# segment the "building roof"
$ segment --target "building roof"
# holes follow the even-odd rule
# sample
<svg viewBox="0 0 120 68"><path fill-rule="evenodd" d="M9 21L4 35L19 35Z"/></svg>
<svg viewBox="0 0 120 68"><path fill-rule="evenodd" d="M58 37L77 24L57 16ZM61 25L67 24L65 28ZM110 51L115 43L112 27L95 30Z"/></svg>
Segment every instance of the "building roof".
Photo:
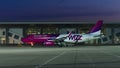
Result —
<svg viewBox="0 0 120 68"><path fill-rule="evenodd" d="M0 22L0 24L95 24L97 22ZM104 22L104 24L120 24L120 22Z"/></svg>

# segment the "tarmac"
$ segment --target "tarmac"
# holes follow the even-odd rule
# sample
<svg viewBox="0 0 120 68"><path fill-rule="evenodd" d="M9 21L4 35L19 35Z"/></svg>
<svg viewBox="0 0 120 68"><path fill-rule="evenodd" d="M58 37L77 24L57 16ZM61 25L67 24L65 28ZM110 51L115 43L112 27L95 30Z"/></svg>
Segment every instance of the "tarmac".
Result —
<svg viewBox="0 0 120 68"><path fill-rule="evenodd" d="M76 46L74 47L0 47L0 68L120 68L120 46Z"/></svg>

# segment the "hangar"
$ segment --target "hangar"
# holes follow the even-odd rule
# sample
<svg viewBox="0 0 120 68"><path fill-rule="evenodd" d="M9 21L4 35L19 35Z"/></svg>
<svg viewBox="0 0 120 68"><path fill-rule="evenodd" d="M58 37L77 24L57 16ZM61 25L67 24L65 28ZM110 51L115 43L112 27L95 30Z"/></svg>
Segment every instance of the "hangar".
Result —
<svg viewBox="0 0 120 68"><path fill-rule="evenodd" d="M21 42L21 38L26 36L30 34L66 34L71 31L73 33L87 33L90 29L95 23L96 22L89 22L91 23L85 22L0 22L0 44L23 44L25 43ZM102 28L102 33L106 36L102 38L97 40L92 40L84 43L87 44L120 44L120 23L116 22L112 23L107 23L105 22Z"/></svg>

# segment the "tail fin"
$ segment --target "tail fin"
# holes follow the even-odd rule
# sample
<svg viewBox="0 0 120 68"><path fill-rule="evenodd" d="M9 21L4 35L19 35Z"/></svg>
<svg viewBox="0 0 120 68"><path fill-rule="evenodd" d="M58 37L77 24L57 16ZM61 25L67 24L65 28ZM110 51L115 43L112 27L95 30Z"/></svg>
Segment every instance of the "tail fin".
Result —
<svg viewBox="0 0 120 68"><path fill-rule="evenodd" d="M103 24L103 20L101 20L97 21L97 22L92 29L91 29L89 33L93 33L101 30L101 28Z"/></svg>

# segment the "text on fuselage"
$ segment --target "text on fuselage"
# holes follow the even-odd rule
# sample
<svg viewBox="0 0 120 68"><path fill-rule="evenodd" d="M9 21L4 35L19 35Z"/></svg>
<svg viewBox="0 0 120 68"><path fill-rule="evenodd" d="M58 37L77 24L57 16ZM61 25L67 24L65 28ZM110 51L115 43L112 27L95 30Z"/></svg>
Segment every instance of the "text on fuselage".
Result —
<svg viewBox="0 0 120 68"><path fill-rule="evenodd" d="M68 36L69 40L82 40L81 37L82 39L82 35L70 35Z"/></svg>

